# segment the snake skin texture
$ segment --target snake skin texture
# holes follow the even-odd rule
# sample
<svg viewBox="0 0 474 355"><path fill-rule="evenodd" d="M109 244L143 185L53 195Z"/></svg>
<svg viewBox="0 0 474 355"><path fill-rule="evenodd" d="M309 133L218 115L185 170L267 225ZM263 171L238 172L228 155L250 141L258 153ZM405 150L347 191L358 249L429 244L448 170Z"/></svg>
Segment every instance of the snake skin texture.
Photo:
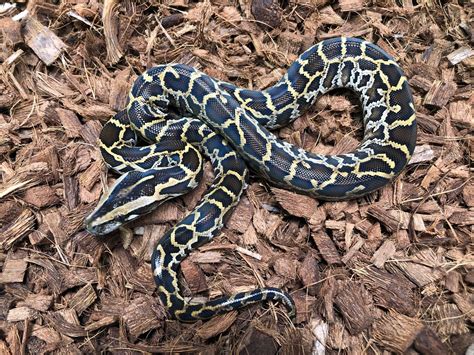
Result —
<svg viewBox="0 0 474 355"><path fill-rule="evenodd" d="M100 149L108 166L123 174L103 197L95 209L85 220L85 226L93 234L106 234L150 211L164 201L188 192L197 185L202 175L203 157L211 161L215 176L212 184L194 210L165 234L153 251L152 268L160 298L172 317L184 321L204 319L264 300L276 300L283 303L292 317L295 313L295 307L290 295L280 289L264 288L211 300L200 304L191 304L181 293L178 280L179 263L193 250L212 239L220 230L245 189L249 168L271 184L326 200L338 200L360 197L389 183L404 169L414 150L416 138L416 119L414 106L407 79L395 61L376 45L354 38L334 38L319 43L305 51L290 67L285 75L274 86L262 91L242 89L228 83L216 80L193 68L182 64L161 65L148 70L137 79L131 91L127 108L108 121L100 136ZM285 126L301 115L322 95L335 88L348 88L360 97L363 112L364 136L359 148L347 154L331 155L312 154L279 139L270 130ZM149 145L137 145L137 135Z"/></svg>

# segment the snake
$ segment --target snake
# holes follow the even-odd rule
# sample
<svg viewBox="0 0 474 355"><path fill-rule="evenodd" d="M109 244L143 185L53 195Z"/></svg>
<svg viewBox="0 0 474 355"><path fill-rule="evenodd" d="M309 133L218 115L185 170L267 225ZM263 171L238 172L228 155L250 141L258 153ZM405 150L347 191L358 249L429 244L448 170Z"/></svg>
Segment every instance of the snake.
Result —
<svg viewBox="0 0 474 355"><path fill-rule="evenodd" d="M322 40L302 53L277 83L263 90L244 89L212 77L190 66L174 63L151 67L137 78L130 91L127 105L104 125L99 138L99 147L106 164L121 175L102 197L84 223L87 230L94 235L108 234L142 215L150 212L163 202L189 192L199 184L205 161L210 160L215 178L194 209L182 220L167 231L153 249L151 265L159 297L170 317L185 322L204 320L257 302L272 300L282 303L292 318L296 313L295 303L289 293L278 288L266 287L197 303L184 295L180 287L180 263L192 251L213 239L224 225L248 184L249 170L275 186L320 199L331 201L358 198L385 186L402 172L413 154L416 141L416 113L407 78L395 60L377 45L359 38L339 37ZM306 112L321 95L338 88L350 89L359 97L362 110L363 138L357 149L345 154L329 155L311 153L280 139L271 131L287 125Z"/></svg>

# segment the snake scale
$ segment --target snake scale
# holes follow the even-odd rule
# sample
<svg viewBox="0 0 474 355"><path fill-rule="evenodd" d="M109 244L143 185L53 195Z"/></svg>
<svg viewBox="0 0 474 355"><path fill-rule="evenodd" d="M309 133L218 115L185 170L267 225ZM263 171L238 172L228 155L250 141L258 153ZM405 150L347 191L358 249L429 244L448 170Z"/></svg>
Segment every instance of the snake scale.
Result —
<svg viewBox="0 0 474 355"><path fill-rule="evenodd" d="M203 156L210 160L215 176L212 184L193 211L166 233L152 252L152 269L160 298L172 317L182 321L205 319L264 300L278 300L286 306L290 315L295 315L295 306L290 296L278 288L264 288L215 299L199 304L191 304L181 293L178 282L179 263L194 249L212 239L222 227L246 186L249 168L272 184L326 200L337 200L359 197L384 186L399 174L407 164L414 150L416 137L416 121L414 105L406 77L393 59L376 45L356 38L333 38L321 42L306 50L289 68L286 74L273 86L262 91L247 90L215 79L191 67L180 64L160 65L147 70L135 82L131 90L127 107L107 122L102 130L99 141L102 155L108 166L122 174L85 221L86 229L96 235L106 234L150 211L166 200L183 194L196 187L202 175ZM281 140L269 131L287 125L307 110L318 97L335 88L347 88L359 95L363 111L364 137L358 148L349 154L323 155L310 153ZM149 145L137 145L138 136Z"/></svg>

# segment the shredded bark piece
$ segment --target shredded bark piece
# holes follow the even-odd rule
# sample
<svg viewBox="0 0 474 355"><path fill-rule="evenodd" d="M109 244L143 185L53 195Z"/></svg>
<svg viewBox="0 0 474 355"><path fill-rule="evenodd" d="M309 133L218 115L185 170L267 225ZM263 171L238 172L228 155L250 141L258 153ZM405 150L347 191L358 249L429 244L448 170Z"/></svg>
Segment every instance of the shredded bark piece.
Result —
<svg viewBox="0 0 474 355"><path fill-rule="evenodd" d="M26 261L23 259L9 259L3 264L3 268L0 274L0 283L6 283L23 282L24 276L26 271L27 265Z"/></svg>
<svg viewBox="0 0 474 355"><path fill-rule="evenodd" d="M279 5L277 1L271 0L252 0L251 10L253 15L258 22L258 24L264 26L262 27L278 28L281 23L282 19L282 10Z"/></svg>
<svg viewBox="0 0 474 355"><path fill-rule="evenodd" d="M6 225L0 229L0 249L7 250L11 248L14 243L18 241L25 236L34 229L35 221L35 217L32 212L28 209L24 209L22 213L13 221Z"/></svg>
<svg viewBox="0 0 474 355"><path fill-rule="evenodd" d="M365 329L369 327L374 322L375 318L373 311L373 304L370 295L365 288L354 282L349 282L339 288L337 295L335 299L335 303L339 309L344 319L344 321L349 332L353 335L357 335Z"/></svg>
<svg viewBox="0 0 474 355"><path fill-rule="evenodd" d="M234 311L214 318L197 329L196 333L200 338L204 339L208 339L213 337L224 332L236 321L238 313Z"/></svg>
<svg viewBox="0 0 474 355"><path fill-rule="evenodd" d="M401 353L407 350L412 344L423 327L422 322L416 319L405 316L394 311L390 311L373 323L372 334L375 341L385 346L390 350Z"/></svg>
<svg viewBox="0 0 474 355"><path fill-rule="evenodd" d="M119 43L118 35L119 33L119 25L115 13L118 8L118 0L106 0L104 3L104 7L103 11L102 18L104 25L104 30L107 52L107 60L112 64L117 63L123 55L123 52Z"/></svg>
<svg viewBox="0 0 474 355"><path fill-rule="evenodd" d="M22 34L25 39L26 43L46 65L50 65L55 62L61 54L63 50L67 47L65 43L47 27L42 25L38 20L33 17L29 16L22 25Z"/></svg>

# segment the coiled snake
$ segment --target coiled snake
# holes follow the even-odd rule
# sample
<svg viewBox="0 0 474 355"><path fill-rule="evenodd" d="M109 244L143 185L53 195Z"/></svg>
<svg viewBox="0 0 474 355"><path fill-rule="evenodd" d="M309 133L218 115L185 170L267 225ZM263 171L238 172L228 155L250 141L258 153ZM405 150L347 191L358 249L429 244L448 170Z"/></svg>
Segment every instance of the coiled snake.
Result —
<svg viewBox="0 0 474 355"><path fill-rule="evenodd" d="M153 252L152 267L160 298L172 317L185 321L204 319L263 300L280 300L292 315L295 309L291 296L279 289L265 288L211 300L202 304L191 304L181 294L178 283L179 264L191 251L214 237L239 199L246 186L247 166L273 184L326 200L337 200L358 197L384 186L401 172L413 154L416 137L415 110L406 77L391 57L376 45L354 38L334 38L319 43L304 52L291 66L279 82L264 91L240 89L231 84L216 80L197 70L181 64L162 65L149 69L136 80L131 91L127 108L108 121L100 134L100 148L105 161L110 167L123 174L103 197L96 208L86 219L85 226L92 234L105 234L151 210L164 201L187 192L196 186L201 176L203 162L201 154L211 160L215 175L212 185L192 212L163 236ZM335 88L349 88L360 96L363 110L364 138L359 147L352 153L328 156L309 153L279 139L269 131L286 125L298 117L321 95ZM136 147L137 135L151 144Z"/></svg>

